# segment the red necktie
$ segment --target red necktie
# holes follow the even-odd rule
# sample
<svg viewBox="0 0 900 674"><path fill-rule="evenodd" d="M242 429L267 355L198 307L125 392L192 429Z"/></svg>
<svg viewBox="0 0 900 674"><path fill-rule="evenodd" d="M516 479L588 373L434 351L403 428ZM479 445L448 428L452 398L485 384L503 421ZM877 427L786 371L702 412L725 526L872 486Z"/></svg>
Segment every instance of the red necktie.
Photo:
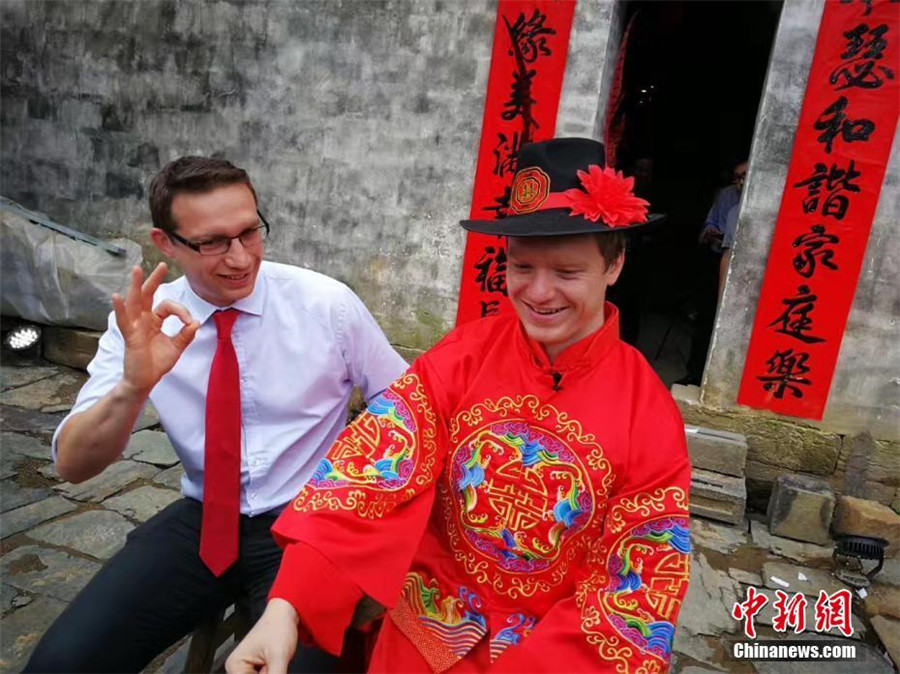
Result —
<svg viewBox="0 0 900 674"><path fill-rule="evenodd" d="M214 313L218 334L217 346L211 367L207 391L203 510L200 546L200 557L216 577L220 576L237 560L240 511L241 417L240 382L238 361L231 339L232 328L239 312L233 308Z"/></svg>

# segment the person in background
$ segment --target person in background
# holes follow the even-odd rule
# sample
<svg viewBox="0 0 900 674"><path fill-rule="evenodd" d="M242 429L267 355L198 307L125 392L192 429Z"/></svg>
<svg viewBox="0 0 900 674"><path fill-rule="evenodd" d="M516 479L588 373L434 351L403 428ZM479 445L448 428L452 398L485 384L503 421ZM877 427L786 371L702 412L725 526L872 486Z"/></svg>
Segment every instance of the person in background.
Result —
<svg viewBox="0 0 900 674"><path fill-rule="evenodd" d="M732 174L732 183L719 191L709 212L698 240L700 248L700 258L695 296L696 308L696 317L687 365L687 374L676 383L684 385L700 385L705 365L716 314L722 247L729 212L739 204L747 169L747 161L742 161L734 167Z"/></svg>
<svg viewBox="0 0 900 674"><path fill-rule="evenodd" d="M725 228L721 246L723 251L720 261L718 289L718 302L721 303L728 271L733 253L733 249L740 209L740 204L738 203L729 211L726 217Z"/></svg>
<svg viewBox="0 0 900 674"><path fill-rule="evenodd" d="M734 206L739 203L747 171L748 164L745 159L733 167L731 179L731 183L718 192L705 221L698 242L716 254L721 254L722 250L721 244L725 233L728 214Z"/></svg>

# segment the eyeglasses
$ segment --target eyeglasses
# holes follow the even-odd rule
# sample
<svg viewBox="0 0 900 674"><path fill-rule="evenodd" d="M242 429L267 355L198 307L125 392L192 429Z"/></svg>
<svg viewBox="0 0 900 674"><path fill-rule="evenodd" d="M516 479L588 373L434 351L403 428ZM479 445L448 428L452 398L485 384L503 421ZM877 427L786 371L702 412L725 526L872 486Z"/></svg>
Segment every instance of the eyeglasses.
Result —
<svg viewBox="0 0 900 674"><path fill-rule="evenodd" d="M262 224L246 230L234 237L217 237L205 241L195 242L188 240L174 232L167 232L168 236L203 256L211 256L224 254L229 251L233 240L239 239L244 247L252 247L260 245L268 236L270 227L261 212L257 212Z"/></svg>

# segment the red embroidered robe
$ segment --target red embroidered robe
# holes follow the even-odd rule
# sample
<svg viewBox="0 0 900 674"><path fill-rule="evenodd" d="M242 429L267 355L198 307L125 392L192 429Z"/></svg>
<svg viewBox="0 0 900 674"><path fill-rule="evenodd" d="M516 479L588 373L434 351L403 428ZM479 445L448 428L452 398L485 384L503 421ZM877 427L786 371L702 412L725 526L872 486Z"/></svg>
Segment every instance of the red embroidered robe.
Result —
<svg viewBox="0 0 900 674"><path fill-rule="evenodd" d="M364 593L389 608L370 665L370 671L499 672L565 671L658 672L667 670L676 619L689 579L688 497L690 470L682 420L672 398L641 355L619 340L617 309L608 304L603 328L568 348L551 364L542 348L530 340L515 317L488 319L458 327L424 355L343 432L304 489L272 528L286 552L271 596L289 600L301 616L301 631L327 650L338 654L357 601Z"/></svg>

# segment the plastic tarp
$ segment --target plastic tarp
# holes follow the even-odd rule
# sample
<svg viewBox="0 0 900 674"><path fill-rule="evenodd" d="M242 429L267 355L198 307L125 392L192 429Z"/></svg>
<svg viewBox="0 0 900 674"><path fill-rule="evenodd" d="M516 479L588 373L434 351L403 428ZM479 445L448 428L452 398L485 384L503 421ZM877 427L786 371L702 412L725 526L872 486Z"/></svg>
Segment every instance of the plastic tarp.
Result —
<svg viewBox="0 0 900 674"><path fill-rule="evenodd" d="M32 222L14 213L0 211L0 312L5 316L16 316L36 323L105 330L113 293L123 293L128 287L130 267L141 264L142 254L139 244L127 239L115 239L110 241L125 249L125 255L115 255L104 249L69 237Z"/></svg>

